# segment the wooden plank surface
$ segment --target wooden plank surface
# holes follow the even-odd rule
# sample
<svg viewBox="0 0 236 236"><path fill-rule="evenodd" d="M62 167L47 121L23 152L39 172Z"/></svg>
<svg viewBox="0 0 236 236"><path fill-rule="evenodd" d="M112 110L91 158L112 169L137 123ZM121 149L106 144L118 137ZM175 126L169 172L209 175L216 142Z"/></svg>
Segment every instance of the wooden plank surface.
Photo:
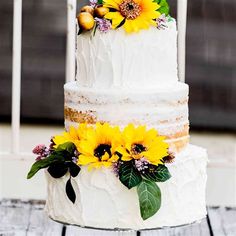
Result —
<svg viewBox="0 0 236 236"><path fill-rule="evenodd" d="M67 226L66 228L65 235L68 236L136 236L137 234L136 232L132 231L118 231L114 232L112 231L98 230L94 230L81 228L74 226Z"/></svg>
<svg viewBox="0 0 236 236"><path fill-rule="evenodd" d="M208 225L207 219L204 219L200 222L196 223L180 227L173 228L169 228L152 231L145 231L141 232L141 236L210 236L210 231Z"/></svg>
<svg viewBox="0 0 236 236"><path fill-rule="evenodd" d="M94 230L81 228L74 226L66 226L55 222L49 219L44 211L44 203L36 201L4 200L0 202L0 236L12 236L16 235L23 236L37 236L44 235L49 236L53 235L58 236L119 236L191 236L236 236L236 208L220 207L208 207L208 218L202 220L201 222L180 227L170 228L166 228L158 230L144 231L137 232L133 231L122 231L116 232L100 230Z"/></svg>
<svg viewBox="0 0 236 236"><path fill-rule="evenodd" d="M53 221L48 218L43 210L44 204L36 202L26 201L28 202L16 201L5 200L0 203L0 236L19 235L36 236L43 235L47 236L56 235L62 235L62 231L63 225L60 224Z"/></svg>
<svg viewBox="0 0 236 236"><path fill-rule="evenodd" d="M30 218L31 204L28 202L8 201L4 201L0 203L0 235L15 235L16 231L18 236L24 235L27 230L29 219Z"/></svg>
<svg viewBox="0 0 236 236"><path fill-rule="evenodd" d="M210 225L214 236L235 236L236 234L236 208L220 207L211 207L213 208L208 208L208 212Z"/></svg>
<svg viewBox="0 0 236 236"><path fill-rule="evenodd" d="M55 235L62 235L63 225L55 222L48 218L48 217L44 211L43 212L44 206L44 204L33 204L31 208L27 231L27 236L38 236L43 235L48 236Z"/></svg>

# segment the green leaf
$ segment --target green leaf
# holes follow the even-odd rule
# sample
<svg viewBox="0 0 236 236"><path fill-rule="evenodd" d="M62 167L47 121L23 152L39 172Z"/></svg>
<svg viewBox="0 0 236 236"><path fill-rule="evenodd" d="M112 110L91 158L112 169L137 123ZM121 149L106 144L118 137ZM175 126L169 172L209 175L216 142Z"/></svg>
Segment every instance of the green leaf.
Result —
<svg viewBox="0 0 236 236"><path fill-rule="evenodd" d="M142 177L143 176L148 179L155 182L164 182L171 178L171 175L168 169L165 165L159 165L157 166L153 165L149 165L149 168L146 169L144 173L142 173Z"/></svg>
<svg viewBox="0 0 236 236"><path fill-rule="evenodd" d="M66 151L70 153L71 154L73 154L76 148L75 147L74 143L70 142L65 142L67 143L62 144L57 147L55 151L57 152Z"/></svg>
<svg viewBox="0 0 236 236"><path fill-rule="evenodd" d="M72 162L70 162L68 163L69 171L72 177L76 177L79 173L81 169L78 165Z"/></svg>
<svg viewBox="0 0 236 236"><path fill-rule="evenodd" d="M119 169L119 178L122 183L129 189L138 185L142 180L142 178L140 174L137 170L138 169L134 168L132 161L126 161L122 163Z"/></svg>
<svg viewBox="0 0 236 236"><path fill-rule="evenodd" d="M169 14L169 9L170 11L169 5L167 1L168 0L155 0L153 1L160 5L160 8L158 10L161 14L165 14L167 17Z"/></svg>
<svg viewBox="0 0 236 236"><path fill-rule="evenodd" d="M66 174L68 170L68 168L65 162L54 162L53 164L52 162L47 170L52 177L55 178L60 178Z"/></svg>
<svg viewBox="0 0 236 236"><path fill-rule="evenodd" d="M58 161L63 161L64 159L64 157L60 155L51 154L51 155L44 159L38 161L33 164L27 176L27 179L29 179L33 177L40 169L46 168L50 166L50 164L54 163Z"/></svg>
<svg viewBox="0 0 236 236"><path fill-rule="evenodd" d="M141 183L138 185L137 190L138 195L139 199L140 209L141 217L145 220L149 218L155 214L160 208L161 204L161 192L159 188L155 182L149 180L143 179Z"/></svg>
<svg viewBox="0 0 236 236"><path fill-rule="evenodd" d="M71 182L71 179L69 179L66 184L66 192L67 196L73 204L74 202L75 204L76 199L76 195Z"/></svg>
<svg viewBox="0 0 236 236"><path fill-rule="evenodd" d="M165 14L167 17L169 14L169 10L170 10L168 2L165 0L159 0L159 5L161 6L158 10L161 14Z"/></svg>
<svg viewBox="0 0 236 236"><path fill-rule="evenodd" d="M98 0L97 3L99 4L103 4L103 0Z"/></svg>

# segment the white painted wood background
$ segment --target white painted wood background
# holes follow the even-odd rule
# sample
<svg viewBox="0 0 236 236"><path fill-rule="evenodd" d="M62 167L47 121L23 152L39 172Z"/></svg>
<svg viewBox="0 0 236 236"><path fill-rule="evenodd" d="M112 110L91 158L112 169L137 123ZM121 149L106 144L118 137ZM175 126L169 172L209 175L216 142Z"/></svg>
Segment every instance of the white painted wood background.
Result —
<svg viewBox="0 0 236 236"><path fill-rule="evenodd" d="M31 150L34 144L47 142L51 134L58 132L58 128L29 126L22 128L20 124L21 70L21 60L22 16L22 0L14 0L13 43L13 57L12 88L12 115L11 136L10 140L5 140L9 135L9 127L4 126L0 126L0 198L46 199L46 185L42 171L33 180L26 180L26 174L34 159ZM217 204L236 205L236 196L235 187L236 183L235 162L236 144L231 144L231 149L232 160L217 162L213 163L209 171L210 176L209 195L210 197L208 203L212 205ZM75 48L76 30L75 26L76 14L76 0L67 0L67 19L68 23L67 38L66 69L65 81L71 81L75 79ZM179 75L180 81L184 82L185 78L185 37L187 9L187 0L178 0L178 40L178 55ZM4 149L6 143L12 147L8 150ZM27 147L24 151L21 147ZM217 183L221 185L216 187ZM219 151L221 150L219 146Z"/></svg>

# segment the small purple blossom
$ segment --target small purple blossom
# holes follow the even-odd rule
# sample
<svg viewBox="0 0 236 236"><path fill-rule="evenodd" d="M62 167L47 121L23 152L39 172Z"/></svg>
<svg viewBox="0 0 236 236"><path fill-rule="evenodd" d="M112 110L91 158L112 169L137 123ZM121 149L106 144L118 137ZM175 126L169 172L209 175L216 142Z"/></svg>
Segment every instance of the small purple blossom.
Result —
<svg viewBox="0 0 236 236"><path fill-rule="evenodd" d="M50 155L51 151L50 153L50 149L48 149L44 144L40 144L36 146L32 151L34 154L38 155L36 159L36 161L42 160L43 159Z"/></svg>
<svg viewBox="0 0 236 236"><path fill-rule="evenodd" d="M90 7L91 5L94 9L97 5L97 2L99 1L95 0L90 0L89 3L90 1Z"/></svg>
<svg viewBox="0 0 236 236"><path fill-rule="evenodd" d="M74 152L75 157L78 157L80 154L76 148Z"/></svg>
<svg viewBox="0 0 236 236"><path fill-rule="evenodd" d="M73 161L76 165L78 161L78 157L74 157L76 156L72 157L72 163Z"/></svg>
<svg viewBox="0 0 236 236"><path fill-rule="evenodd" d="M34 160L38 161L42 160L42 156L39 156Z"/></svg>
<svg viewBox="0 0 236 236"><path fill-rule="evenodd" d="M167 25L168 19L165 14L163 14L158 18L156 19L157 25L157 29L161 30L162 28L162 30L167 28L168 26Z"/></svg>
<svg viewBox="0 0 236 236"><path fill-rule="evenodd" d="M143 171L148 168L149 162L146 158L143 157L137 160L135 160L135 166L137 169L137 170L141 172L142 171Z"/></svg>
<svg viewBox="0 0 236 236"><path fill-rule="evenodd" d="M97 24L98 28L101 32L106 33L111 29L111 23L110 21L106 19L102 19L95 17L95 20Z"/></svg>
<svg viewBox="0 0 236 236"><path fill-rule="evenodd" d="M46 146L44 144L40 144L36 146L32 151L34 154L41 155L43 152L44 154L45 149L46 151Z"/></svg>
<svg viewBox="0 0 236 236"><path fill-rule="evenodd" d="M121 164L118 160L118 162L114 162L112 168L113 166L113 171L116 177L120 176L119 175L119 171L120 165Z"/></svg>
<svg viewBox="0 0 236 236"><path fill-rule="evenodd" d="M78 157L80 154L77 149L75 149L74 154L74 156L72 158L72 163L73 161L76 165L78 161Z"/></svg>

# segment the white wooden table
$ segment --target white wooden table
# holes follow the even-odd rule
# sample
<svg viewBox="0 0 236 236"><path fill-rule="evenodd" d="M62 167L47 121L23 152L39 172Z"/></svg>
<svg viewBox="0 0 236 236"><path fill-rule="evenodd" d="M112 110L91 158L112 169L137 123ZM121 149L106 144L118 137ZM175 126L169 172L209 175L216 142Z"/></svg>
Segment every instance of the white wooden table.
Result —
<svg viewBox="0 0 236 236"><path fill-rule="evenodd" d="M123 231L117 232L85 229L74 226L67 226L50 220L43 211L44 206L44 202L11 200L2 200L0 203L0 236L7 236L20 235L29 236L39 235L54 236L95 236L134 236L138 235L143 236L236 236L236 208L218 207L208 207L208 217L200 223L198 223L186 226L167 229L154 230L150 231L132 232Z"/></svg>

